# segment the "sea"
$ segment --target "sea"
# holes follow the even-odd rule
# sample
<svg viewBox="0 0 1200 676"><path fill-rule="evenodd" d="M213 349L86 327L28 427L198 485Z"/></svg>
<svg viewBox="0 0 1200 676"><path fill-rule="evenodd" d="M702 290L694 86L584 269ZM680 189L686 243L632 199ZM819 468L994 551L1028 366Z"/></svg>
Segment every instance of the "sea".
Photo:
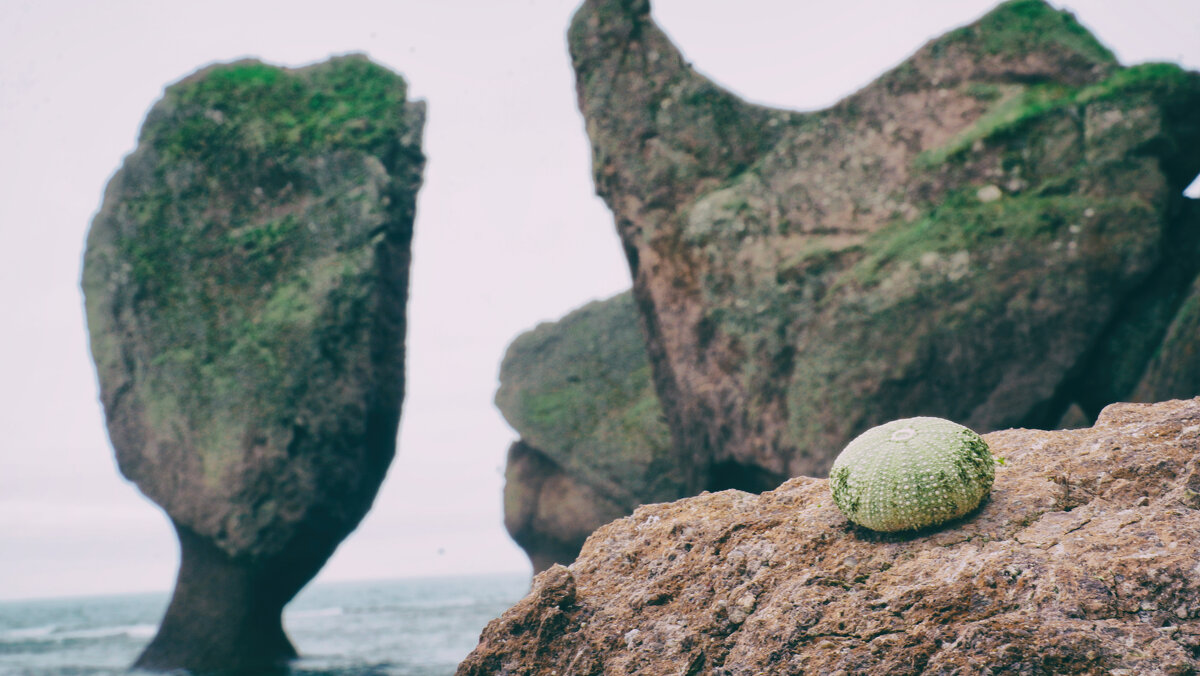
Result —
<svg viewBox="0 0 1200 676"><path fill-rule="evenodd" d="M458 663L474 648L485 625L526 594L530 581L529 575L507 574L482 576L408 579L385 581L317 583L302 591L284 611L284 626L302 658L291 664L289 673L295 676L442 676L453 674ZM105 596L0 602L0 676L109 676L139 674L128 669L153 636L170 597L165 593Z"/></svg>

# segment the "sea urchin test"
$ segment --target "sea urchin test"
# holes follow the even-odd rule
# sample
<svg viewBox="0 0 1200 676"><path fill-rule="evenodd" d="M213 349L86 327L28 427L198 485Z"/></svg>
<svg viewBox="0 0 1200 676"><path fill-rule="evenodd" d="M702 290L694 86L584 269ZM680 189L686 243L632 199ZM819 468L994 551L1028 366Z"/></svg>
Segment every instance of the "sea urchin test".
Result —
<svg viewBox="0 0 1200 676"><path fill-rule="evenodd" d="M912 530L938 525L967 514L978 506L989 492L994 480L994 460L986 443L978 434L963 426L941 418L917 417L893 421L868 430L850 442L834 461L829 478L833 500L840 511L854 523L876 531L889 532Z"/></svg>

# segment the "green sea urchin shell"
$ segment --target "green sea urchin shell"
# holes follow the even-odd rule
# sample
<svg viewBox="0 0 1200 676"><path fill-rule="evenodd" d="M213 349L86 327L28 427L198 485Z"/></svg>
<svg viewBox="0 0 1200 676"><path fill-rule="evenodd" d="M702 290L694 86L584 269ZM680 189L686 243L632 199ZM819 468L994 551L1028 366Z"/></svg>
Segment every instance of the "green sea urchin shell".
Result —
<svg viewBox="0 0 1200 676"><path fill-rule="evenodd" d="M972 430L947 420L930 417L919 417L893 421L870 429L851 441L834 461L829 480L834 502L842 513L856 524L881 532L913 530L941 524L966 514L977 507L989 492L994 480L994 461L985 441Z"/></svg>

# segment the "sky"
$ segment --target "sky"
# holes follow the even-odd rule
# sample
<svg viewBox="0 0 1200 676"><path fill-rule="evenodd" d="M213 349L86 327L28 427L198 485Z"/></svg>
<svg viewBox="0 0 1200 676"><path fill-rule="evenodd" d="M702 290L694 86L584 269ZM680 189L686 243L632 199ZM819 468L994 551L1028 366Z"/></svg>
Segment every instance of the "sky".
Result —
<svg viewBox="0 0 1200 676"><path fill-rule="evenodd" d="M344 0L338 4L305 0L211 0L202 3L159 0L0 0L0 317L0 599L169 590L178 564L177 544L164 514L120 476L108 441L87 342L79 280L83 242L107 181L133 147L142 120L165 86L208 64L252 56L276 65L299 66L356 51L405 75L413 97L428 101L425 183L418 200L409 306L408 377L397 455L372 511L317 577L324 581L527 571L528 563L502 526L503 465L507 448L516 436L492 405L500 360L514 336L596 298L617 294L631 284L609 211L593 193L588 140L576 104L564 33L578 0ZM654 16L697 69L751 101L795 109L829 106L904 59L928 39L983 15L994 3L984 0L843 0L839 3L787 0L656 0ZM1193 0L1073 0L1053 3L1072 12L1126 63L1169 60L1200 70L1200 6Z"/></svg>

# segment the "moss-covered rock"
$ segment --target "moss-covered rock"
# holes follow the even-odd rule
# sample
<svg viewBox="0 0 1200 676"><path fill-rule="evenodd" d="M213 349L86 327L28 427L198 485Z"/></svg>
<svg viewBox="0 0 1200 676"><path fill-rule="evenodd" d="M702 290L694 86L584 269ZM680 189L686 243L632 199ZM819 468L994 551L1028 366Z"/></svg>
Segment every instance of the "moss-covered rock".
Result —
<svg viewBox="0 0 1200 676"><path fill-rule="evenodd" d="M592 302L554 323L545 323L515 339L502 362L496 404L522 440L510 453L506 484L506 523L511 534L531 555L539 569L573 556L599 519L610 520L629 512L639 504L680 498L685 482L672 452L669 433L652 381L651 369L631 295L627 293L602 301ZM550 477L569 477L572 488L541 489ZM569 506L588 502L588 509Z"/></svg>
<svg viewBox="0 0 1200 676"><path fill-rule="evenodd" d="M408 103L404 79L362 57L352 55L295 71L250 61L211 66L169 87L145 120L137 147L111 181L89 234L82 279L92 346L111 438L122 472L166 511L180 532L184 558L174 603L141 664L153 667L223 668L276 659L292 651L279 626L278 610L317 570L368 510L392 457L403 389L403 343L412 222L424 159L420 149L424 104ZM247 604L265 612L266 637L249 632L236 617Z"/></svg>
<svg viewBox="0 0 1200 676"><path fill-rule="evenodd" d="M1012 426L1051 427L1070 409L1093 419L1104 405L1135 392L1196 275L1200 258L1183 188L1200 172L1200 76L1166 63L1124 68L1073 17L1038 0L1007 1L977 22L932 41L880 79L827 110L809 113L774 110L742 102L697 73L653 22L647 1L587 0L574 19L569 36L579 98L592 144L597 190L611 208L634 274L634 297L643 321L654 378L681 467L701 468L687 479L689 493L713 486L715 473L737 470L725 486L762 491L787 475L825 473L838 450L864 430L889 420L925 414L955 420L982 431ZM1166 387L1151 377L1148 398Z"/></svg>
<svg viewBox="0 0 1200 676"><path fill-rule="evenodd" d="M502 364L496 404L511 426L520 432L523 440L569 471L595 473L594 482L611 485L610 489L626 503L633 494L672 500L677 489L670 477L669 434L651 379L651 371L631 295L627 292L606 300L589 303L555 323L545 323L517 338L509 347Z"/></svg>

